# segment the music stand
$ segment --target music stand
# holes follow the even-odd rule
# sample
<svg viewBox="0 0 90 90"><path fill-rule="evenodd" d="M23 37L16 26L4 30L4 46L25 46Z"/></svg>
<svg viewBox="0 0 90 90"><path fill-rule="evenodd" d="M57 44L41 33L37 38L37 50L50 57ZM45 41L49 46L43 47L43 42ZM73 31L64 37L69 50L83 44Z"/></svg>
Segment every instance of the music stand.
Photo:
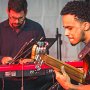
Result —
<svg viewBox="0 0 90 90"><path fill-rule="evenodd" d="M48 42L49 46L48 44L47 48L48 49L54 44L57 39L55 38L46 38L45 41Z"/></svg>

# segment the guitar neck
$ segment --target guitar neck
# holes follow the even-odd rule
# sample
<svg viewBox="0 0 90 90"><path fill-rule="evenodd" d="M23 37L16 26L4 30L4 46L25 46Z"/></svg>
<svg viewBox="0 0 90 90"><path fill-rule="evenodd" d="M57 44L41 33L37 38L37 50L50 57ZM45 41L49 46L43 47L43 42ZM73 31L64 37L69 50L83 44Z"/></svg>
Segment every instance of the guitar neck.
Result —
<svg viewBox="0 0 90 90"><path fill-rule="evenodd" d="M66 63L54 58L49 55L45 54L43 55L42 53L41 58L45 63L46 64L56 70L61 71L61 66L64 66L65 70L70 77L72 79L80 83L84 83L84 73L80 70L79 69L72 66L68 64L66 64Z"/></svg>

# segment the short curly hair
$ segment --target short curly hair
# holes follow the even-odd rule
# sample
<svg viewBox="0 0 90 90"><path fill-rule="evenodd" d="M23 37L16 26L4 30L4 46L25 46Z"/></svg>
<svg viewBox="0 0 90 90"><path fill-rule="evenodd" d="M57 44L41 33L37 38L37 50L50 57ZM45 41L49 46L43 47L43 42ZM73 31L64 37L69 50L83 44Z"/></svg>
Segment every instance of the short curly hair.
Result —
<svg viewBox="0 0 90 90"><path fill-rule="evenodd" d="M84 1L71 1L67 3L61 11L61 13L59 14L64 15L69 14L74 15L79 19L82 21L85 21L90 22L90 4L89 6L90 3L88 3Z"/></svg>
<svg viewBox="0 0 90 90"><path fill-rule="evenodd" d="M25 0L9 0L8 3L8 8L9 12L11 9L17 12L19 12L23 10L26 14L27 10L27 1Z"/></svg>

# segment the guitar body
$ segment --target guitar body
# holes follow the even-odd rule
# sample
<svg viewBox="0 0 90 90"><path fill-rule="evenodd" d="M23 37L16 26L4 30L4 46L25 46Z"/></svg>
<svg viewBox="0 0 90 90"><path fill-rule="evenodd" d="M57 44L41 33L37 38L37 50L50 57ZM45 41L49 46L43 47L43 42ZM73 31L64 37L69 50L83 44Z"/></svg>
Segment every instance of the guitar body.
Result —
<svg viewBox="0 0 90 90"><path fill-rule="evenodd" d="M59 71L61 71L61 66L64 66L66 72L70 77L72 79L80 83L84 83L84 78L85 80L84 73L82 71L77 68L74 67L68 64L54 58L46 54L42 54L41 56L40 54L42 61L43 59L44 63L56 70Z"/></svg>

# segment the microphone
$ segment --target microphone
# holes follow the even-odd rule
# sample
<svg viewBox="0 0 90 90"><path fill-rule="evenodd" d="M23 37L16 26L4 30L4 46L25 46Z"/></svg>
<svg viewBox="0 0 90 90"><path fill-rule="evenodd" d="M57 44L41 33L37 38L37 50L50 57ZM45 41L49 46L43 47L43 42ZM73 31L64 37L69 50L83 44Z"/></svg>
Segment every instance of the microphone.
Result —
<svg viewBox="0 0 90 90"><path fill-rule="evenodd" d="M17 59L21 57L23 54L25 50L29 45L30 44L34 41L34 38L32 38L29 42L25 42L24 44L14 57L12 61L8 62L8 64L11 64L18 61Z"/></svg>
<svg viewBox="0 0 90 90"><path fill-rule="evenodd" d="M46 38L42 37L41 36L40 41L42 41Z"/></svg>
<svg viewBox="0 0 90 90"><path fill-rule="evenodd" d="M32 38L27 44L27 46L32 42L34 41L34 38Z"/></svg>

